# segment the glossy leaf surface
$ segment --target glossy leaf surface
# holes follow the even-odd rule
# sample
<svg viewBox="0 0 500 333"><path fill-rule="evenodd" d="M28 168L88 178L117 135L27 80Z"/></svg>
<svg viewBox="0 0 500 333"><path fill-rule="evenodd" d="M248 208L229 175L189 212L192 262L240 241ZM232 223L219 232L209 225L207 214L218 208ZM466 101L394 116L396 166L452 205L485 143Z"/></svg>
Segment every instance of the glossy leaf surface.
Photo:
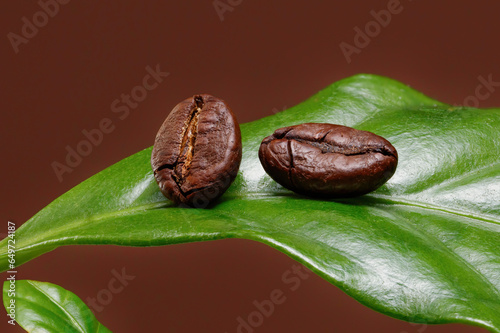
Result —
<svg viewBox="0 0 500 333"><path fill-rule="evenodd" d="M478 325L500 333L500 109L483 110L455 107L435 101L396 81L374 75L358 75L335 83L299 105L275 115L242 125L243 159L238 177L216 206L210 209L185 209L175 207L162 196L153 178L150 163L151 148L144 150L106 169L61 196L17 230L17 261L23 263L63 244L111 244L135 246L150 246L228 238L243 238L263 242L294 258L362 303L378 311L400 319L430 323L462 322ZM359 198L339 200L316 200L294 194L273 182L260 165L257 154L261 140L278 128L305 122L325 122L344 125L373 132L388 139L399 152L399 164L395 175L377 191ZM6 241L0 246L0 264L3 271L7 269Z"/></svg>
<svg viewBox="0 0 500 333"><path fill-rule="evenodd" d="M3 303L8 312L13 300L15 307L15 321L28 332L64 333L111 333L108 329L98 322L92 312L80 298L71 292L59 286L49 283L27 280L19 280L15 282L15 296L10 294L10 281L4 282L3 291Z"/></svg>

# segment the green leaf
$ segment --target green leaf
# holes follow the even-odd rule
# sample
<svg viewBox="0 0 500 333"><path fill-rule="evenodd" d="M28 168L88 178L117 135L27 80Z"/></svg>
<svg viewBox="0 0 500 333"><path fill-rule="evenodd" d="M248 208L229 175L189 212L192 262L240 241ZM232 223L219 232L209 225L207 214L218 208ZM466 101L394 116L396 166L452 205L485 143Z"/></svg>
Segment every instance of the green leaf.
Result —
<svg viewBox="0 0 500 333"><path fill-rule="evenodd" d="M27 280L17 280L11 290L10 281L4 282L3 291L3 304L9 314L13 308L15 317L15 321L28 332L37 332L58 333L62 332L69 333L75 332L80 333L106 333L111 331L98 322L91 311L79 297L59 286L49 283ZM9 293L14 291L15 295Z"/></svg>
<svg viewBox="0 0 500 333"><path fill-rule="evenodd" d="M175 207L162 196L154 180L149 162L151 149L146 149L100 172L54 201L17 230L17 262L22 263L62 245L75 244L106 244L149 246L230 238L244 238L266 243L302 263L365 305L393 317L416 322L437 323L470 323L500 333L500 109L483 110L450 106L431 99L392 79L370 75L358 75L335 83L299 105L280 113L242 126L243 158L238 178L213 209L184 209ZM261 140L277 128L305 122L328 122L370 131L387 138L399 152L399 167L392 179L376 191L363 197L343 200L320 200L299 196L279 186L266 175L259 162L257 153ZM0 244L0 267L7 270L6 240Z"/></svg>

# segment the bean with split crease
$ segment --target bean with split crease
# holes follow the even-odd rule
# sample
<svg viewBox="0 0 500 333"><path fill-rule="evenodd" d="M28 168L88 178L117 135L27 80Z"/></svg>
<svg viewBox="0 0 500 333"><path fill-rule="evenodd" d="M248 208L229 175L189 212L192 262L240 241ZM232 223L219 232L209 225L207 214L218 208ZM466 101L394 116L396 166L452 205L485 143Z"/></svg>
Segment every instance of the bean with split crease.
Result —
<svg viewBox="0 0 500 333"><path fill-rule="evenodd" d="M155 178L163 194L177 204L183 204L198 208L205 208L223 194L231 184L236 176L241 160L242 153L240 128L236 119L228 105L222 100L207 94L200 94L187 99L175 106L162 125L156 137L151 158L151 163Z"/></svg>

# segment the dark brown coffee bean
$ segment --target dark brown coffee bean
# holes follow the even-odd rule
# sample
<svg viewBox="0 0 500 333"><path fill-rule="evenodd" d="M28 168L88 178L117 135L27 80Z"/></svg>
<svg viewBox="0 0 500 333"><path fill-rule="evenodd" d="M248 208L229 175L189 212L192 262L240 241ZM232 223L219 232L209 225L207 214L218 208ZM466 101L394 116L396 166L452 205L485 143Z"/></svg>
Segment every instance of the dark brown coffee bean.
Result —
<svg viewBox="0 0 500 333"><path fill-rule="evenodd" d="M187 99L175 106L162 125L156 137L151 158L151 163L155 178L163 194L177 204L182 203L193 207L204 208L221 196L229 187L237 174L241 160L242 152L240 128L236 119L228 105L222 100L207 94L202 94Z"/></svg>
<svg viewBox="0 0 500 333"><path fill-rule="evenodd" d="M307 123L278 129L272 135L267 137L262 141L259 152L259 158L265 170L276 182L289 189L298 193L309 195L335 197L348 197L361 195L373 191L385 183L396 171L398 157L396 149L385 139L370 132L358 130L348 127L339 125L316 123Z"/></svg>

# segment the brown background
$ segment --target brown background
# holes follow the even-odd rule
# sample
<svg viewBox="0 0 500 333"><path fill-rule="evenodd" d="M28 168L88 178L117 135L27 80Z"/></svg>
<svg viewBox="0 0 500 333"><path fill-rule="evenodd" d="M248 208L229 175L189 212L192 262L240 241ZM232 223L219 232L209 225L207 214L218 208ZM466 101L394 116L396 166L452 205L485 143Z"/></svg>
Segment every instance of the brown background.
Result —
<svg viewBox="0 0 500 333"><path fill-rule="evenodd" d="M296 104L333 82L360 72L380 74L395 78L439 100L460 105L467 96L474 96L480 75L500 81L498 33L500 29L498 1L461 1L401 0L403 10L348 64L339 47L340 42L353 43L355 26L362 27L373 19L369 11L386 9L389 1L349 1L232 0L234 10L225 12L222 22L211 1L93 1L70 1L26 44L21 44L16 55L6 36L1 43L1 97L2 187L1 232L5 232L7 219L21 224L57 197L90 176L151 144L162 121L177 102L196 93L205 92L224 98L232 107L241 123L251 121ZM296 262L279 252L259 243L243 240L220 241L151 248L131 248L111 246L71 246L58 249L20 267L18 278L53 282L71 290L83 299L94 297L107 286L114 270L124 269L136 278L96 316L101 322L115 332L236 332L238 315L244 317L254 310L253 300L266 300L274 288L285 290L286 301L254 332L419 332L485 332L481 329L458 325L432 326L410 325L375 312L359 304L319 277L312 275L294 292L288 291L280 278ZM75 147L83 137L82 130L96 128L100 120L109 117L117 127L60 183L51 168L52 161L64 162L66 145ZM146 67L157 65L171 74L123 121L109 109L111 102L141 83ZM41 8L36 1L9 1L2 5L0 32L20 34L23 16L30 18ZM481 107L500 106L500 92L496 91L480 103ZM6 316L1 315L0 332L21 332L6 324Z"/></svg>

